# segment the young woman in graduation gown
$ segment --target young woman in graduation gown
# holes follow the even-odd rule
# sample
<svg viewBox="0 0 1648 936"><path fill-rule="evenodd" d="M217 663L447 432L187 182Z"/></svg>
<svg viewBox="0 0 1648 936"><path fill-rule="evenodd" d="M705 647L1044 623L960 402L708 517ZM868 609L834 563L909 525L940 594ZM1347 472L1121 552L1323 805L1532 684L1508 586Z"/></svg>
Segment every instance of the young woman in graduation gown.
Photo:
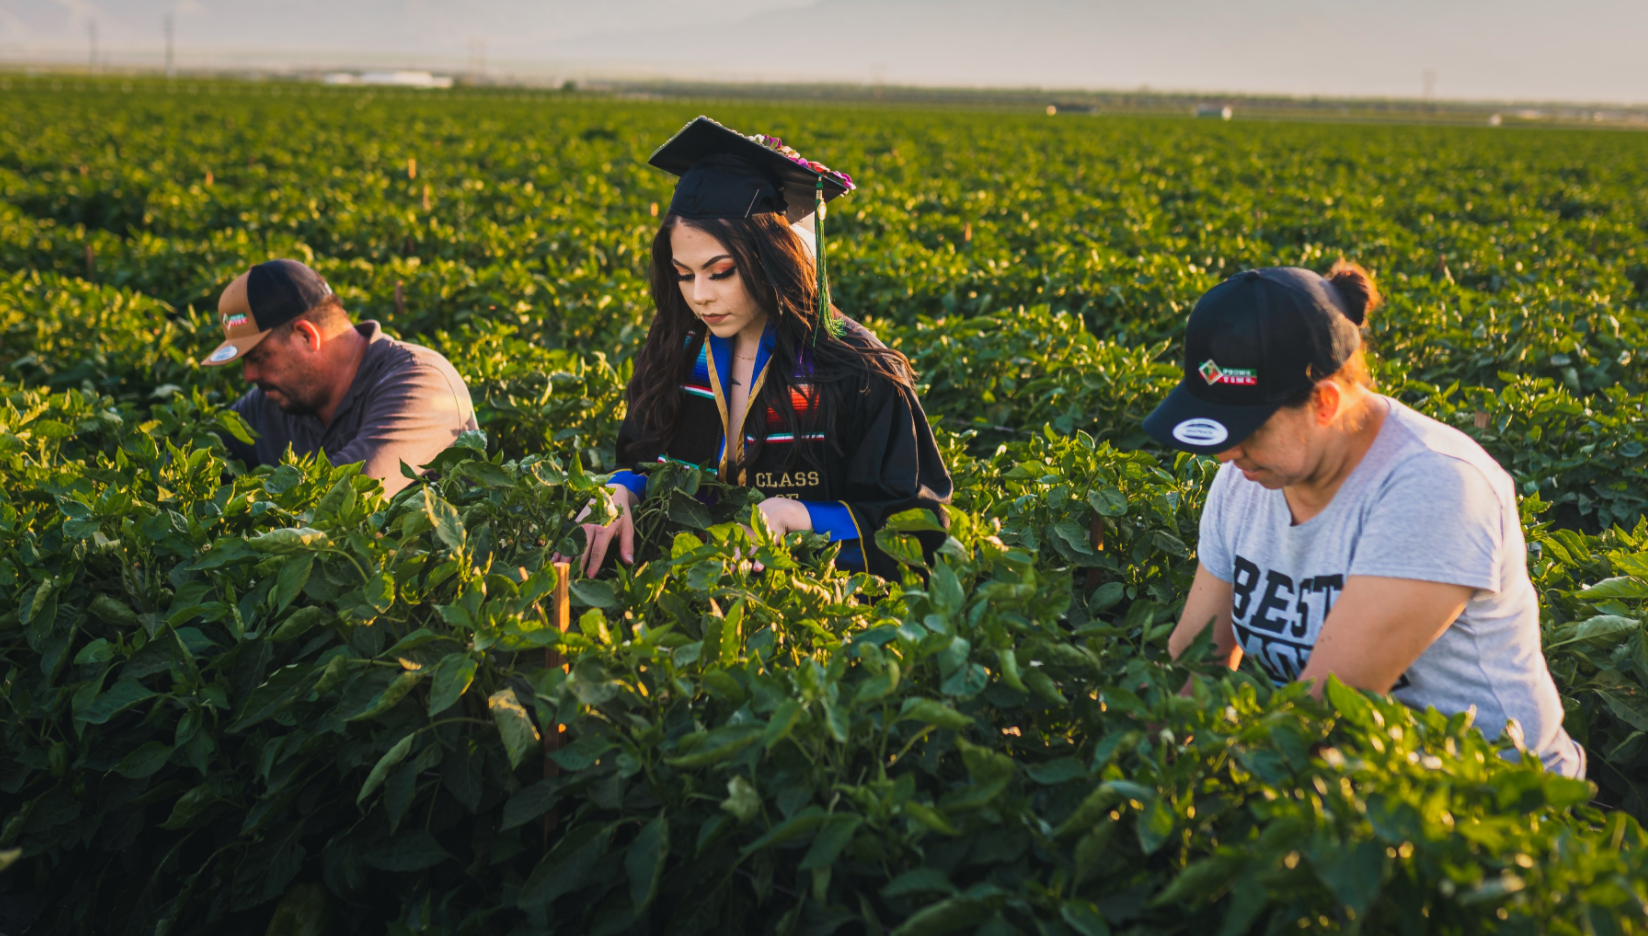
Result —
<svg viewBox="0 0 1648 936"><path fill-rule="evenodd" d="M767 497L758 505L770 527L781 533L811 530L841 544L837 565L893 578L899 564L876 546L874 535L890 515L923 507L943 524L952 483L916 394L908 361L827 303L827 285L801 232L823 234L793 221L810 220L826 200L853 188L847 177L805 161L771 137L745 137L701 116L657 151L650 163L682 177L652 246L651 287L656 313L626 392L628 411L617 440L618 471L609 485L621 516L607 526L588 524L583 566L593 576L612 545L624 562L634 561L631 509L645 497L648 468L668 460L702 467L726 483L756 488ZM918 534L929 554L945 540L941 533Z"/></svg>

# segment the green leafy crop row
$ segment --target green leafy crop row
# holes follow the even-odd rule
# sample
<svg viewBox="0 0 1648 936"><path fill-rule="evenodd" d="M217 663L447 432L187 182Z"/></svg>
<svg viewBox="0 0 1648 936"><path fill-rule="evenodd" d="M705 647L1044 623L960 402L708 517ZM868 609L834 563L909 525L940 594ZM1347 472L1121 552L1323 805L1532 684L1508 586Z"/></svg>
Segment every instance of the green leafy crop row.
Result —
<svg viewBox="0 0 1648 936"><path fill-rule="evenodd" d="M578 549L575 515L602 487L632 359L651 313L644 265L669 182L644 157L700 107L477 92L406 97L281 84L93 82L65 89L17 75L0 104L0 866L0 899L37 910L40 932L855 933L1641 932L1648 927L1648 649L1643 346L1648 264L1648 165L1642 136L727 106L713 114L733 126L777 133L863 184L829 216L837 300L914 360L956 487L947 543L927 569L913 538L937 518L901 514L877 540L912 566L896 582L839 572L819 539L746 528L752 496L675 467L659 473L640 512L638 563L562 584L550 558ZM1324 700L1164 651L1195 564L1197 521L1213 462L1153 450L1138 423L1177 377L1178 328L1195 297L1231 271L1278 262L1322 268L1342 254L1371 266L1392 299L1371 325L1383 388L1479 440L1517 480L1551 667L1592 766L1589 783L1547 775L1515 738L1330 684ZM226 462L218 437L247 432L228 409L240 375L192 363L214 340L216 291L248 263L294 255L320 268L353 312L446 353L470 383L482 429L437 459L435 475L390 499L355 467L308 460L250 471ZM565 584L573 607L564 633L551 597Z"/></svg>

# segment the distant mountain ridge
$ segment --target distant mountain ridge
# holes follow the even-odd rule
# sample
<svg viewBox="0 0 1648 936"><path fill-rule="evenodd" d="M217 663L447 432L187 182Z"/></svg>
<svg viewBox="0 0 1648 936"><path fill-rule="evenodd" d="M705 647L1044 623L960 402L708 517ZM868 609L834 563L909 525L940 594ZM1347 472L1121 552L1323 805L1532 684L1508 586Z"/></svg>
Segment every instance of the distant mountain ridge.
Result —
<svg viewBox="0 0 1648 936"><path fill-rule="evenodd" d="M1573 0L1557 6L1541 0L1386 0L1378 5L1364 0L1160 0L1147 4L1100 0L738 0L705 5L677 0L610 0L600 3L517 0L162 0L0 0L0 63L45 54L72 61L87 47L87 22L96 20L100 43L111 57L160 53L162 18L174 9L180 62L234 63L241 55L280 55L285 62L336 65L351 57L452 70L485 64L499 70L747 81L829 80L934 85L1037 85L1051 87L1220 89L1261 93L1419 96L1424 71L1436 71L1440 97L1648 102L1648 76L1636 47L1648 28L1648 5L1637 0Z"/></svg>

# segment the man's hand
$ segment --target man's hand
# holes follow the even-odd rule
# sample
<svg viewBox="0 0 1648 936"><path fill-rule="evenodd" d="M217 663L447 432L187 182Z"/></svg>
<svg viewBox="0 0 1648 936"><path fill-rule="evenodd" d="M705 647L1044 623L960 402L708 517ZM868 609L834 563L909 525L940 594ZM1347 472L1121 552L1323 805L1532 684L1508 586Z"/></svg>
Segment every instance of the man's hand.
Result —
<svg viewBox="0 0 1648 936"><path fill-rule="evenodd" d="M617 536L619 557L628 565L634 562L634 529L632 509L639 504L639 498L627 487L615 484L608 486L613 504L619 511L618 518L605 525L590 523L581 524L586 536L586 545L578 564L587 577L594 577L599 571L612 541ZM580 520L592 513L592 505L587 507L578 515ZM570 561L570 557L557 555L554 561Z"/></svg>

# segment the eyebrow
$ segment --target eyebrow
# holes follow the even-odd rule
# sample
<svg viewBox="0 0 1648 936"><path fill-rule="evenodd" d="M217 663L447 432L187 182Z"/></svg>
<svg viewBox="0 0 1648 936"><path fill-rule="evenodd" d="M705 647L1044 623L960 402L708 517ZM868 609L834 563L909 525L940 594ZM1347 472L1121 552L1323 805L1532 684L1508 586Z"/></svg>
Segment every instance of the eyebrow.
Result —
<svg viewBox="0 0 1648 936"><path fill-rule="evenodd" d="M704 263L699 269L708 269L713 265L724 260L728 260L735 259L729 254L722 254L714 257ZM672 263L684 269L690 270L691 267L673 258Z"/></svg>

